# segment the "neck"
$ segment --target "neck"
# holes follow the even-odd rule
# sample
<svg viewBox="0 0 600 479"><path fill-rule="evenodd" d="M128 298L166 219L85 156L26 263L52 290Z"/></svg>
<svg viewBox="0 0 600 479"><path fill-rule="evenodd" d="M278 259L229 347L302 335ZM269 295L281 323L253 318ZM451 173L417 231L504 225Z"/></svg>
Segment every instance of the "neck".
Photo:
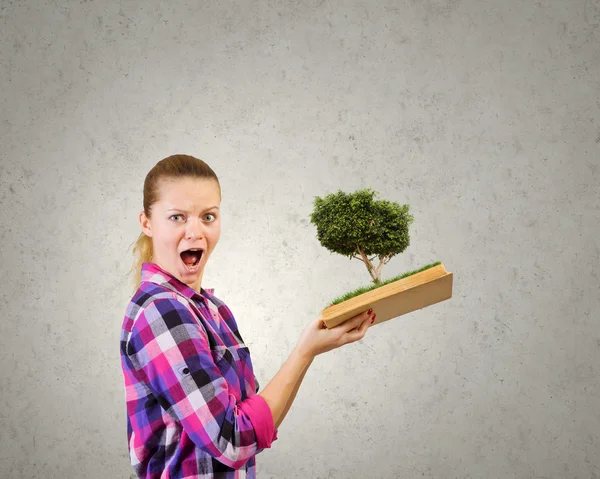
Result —
<svg viewBox="0 0 600 479"><path fill-rule="evenodd" d="M198 278L191 286L196 292L200 293L203 271Z"/></svg>

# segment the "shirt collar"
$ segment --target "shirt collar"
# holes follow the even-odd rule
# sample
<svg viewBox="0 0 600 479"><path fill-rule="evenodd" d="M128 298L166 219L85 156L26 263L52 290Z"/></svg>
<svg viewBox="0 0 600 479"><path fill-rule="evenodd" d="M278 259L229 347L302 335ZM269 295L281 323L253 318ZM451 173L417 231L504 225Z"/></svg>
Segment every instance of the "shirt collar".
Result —
<svg viewBox="0 0 600 479"><path fill-rule="evenodd" d="M154 263L146 262L142 263L141 276L141 282L149 282L157 284L182 295L190 300L195 296L202 296L203 294L207 294L213 296L214 292L214 288L209 288L205 289L201 287L200 293L199 293L189 286L185 284L177 278Z"/></svg>

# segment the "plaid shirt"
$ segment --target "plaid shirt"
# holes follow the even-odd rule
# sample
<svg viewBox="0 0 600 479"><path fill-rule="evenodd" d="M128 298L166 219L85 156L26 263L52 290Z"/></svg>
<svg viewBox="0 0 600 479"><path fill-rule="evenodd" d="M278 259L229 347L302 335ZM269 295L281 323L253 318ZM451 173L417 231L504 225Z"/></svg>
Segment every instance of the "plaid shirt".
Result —
<svg viewBox="0 0 600 479"><path fill-rule="evenodd" d="M248 479L256 479L255 456L277 439L270 407L258 393L259 384L254 374L249 349L245 346L233 315L227 306L213 295L214 289L202 289L199 293L153 263L143 263L140 286L127 307L120 336L120 354L125 383L128 447L132 466L139 477L151 479L166 478L207 478L237 479L244 476L242 470Z"/></svg>

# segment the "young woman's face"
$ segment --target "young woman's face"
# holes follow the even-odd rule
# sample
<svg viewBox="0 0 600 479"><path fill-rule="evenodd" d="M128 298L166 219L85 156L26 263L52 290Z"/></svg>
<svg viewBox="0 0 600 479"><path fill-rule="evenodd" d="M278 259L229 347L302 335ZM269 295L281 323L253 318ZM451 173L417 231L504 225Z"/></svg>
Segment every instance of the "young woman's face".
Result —
<svg viewBox="0 0 600 479"><path fill-rule="evenodd" d="M151 207L151 220L141 211L140 222L144 233L152 238L154 252L152 261L184 283L200 292L202 276L207 261L219 240L221 223L219 210L220 204L219 186L215 180L209 179L184 178L173 180L161 180L159 187L159 200ZM192 249L203 250L200 257L199 253L188 252ZM190 265L199 258L195 265Z"/></svg>

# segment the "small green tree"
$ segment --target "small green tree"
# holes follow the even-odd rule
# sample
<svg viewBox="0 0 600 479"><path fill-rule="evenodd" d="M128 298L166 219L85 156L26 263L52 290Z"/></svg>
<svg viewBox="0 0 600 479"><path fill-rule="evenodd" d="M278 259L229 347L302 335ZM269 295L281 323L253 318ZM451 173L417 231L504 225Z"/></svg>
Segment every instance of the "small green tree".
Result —
<svg viewBox="0 0 600 479"><path fill-rule="evenodd" d="M368 188L348 194L340 190L321 198L317 196L314 201L314 209L310 216L311 223L317 226L317 238L323 247L333 252L363 261L375 285L381 283L381 269L392 257L404 251L410 244L408 229L414 219L408 212L410 206L384 200L374 200L373 196L379 194L375 191ZM379 264L375 267L372 262L375 258L379 258Z"/></svg>

